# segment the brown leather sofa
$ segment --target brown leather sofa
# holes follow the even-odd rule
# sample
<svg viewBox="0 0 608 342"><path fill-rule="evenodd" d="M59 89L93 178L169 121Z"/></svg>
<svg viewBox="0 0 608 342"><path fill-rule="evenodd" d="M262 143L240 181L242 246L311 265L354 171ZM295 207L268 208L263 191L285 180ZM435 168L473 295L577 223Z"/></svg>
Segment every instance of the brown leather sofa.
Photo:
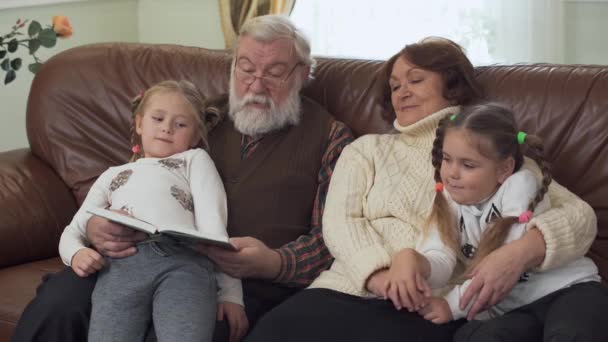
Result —
<svg viewBox="0 0 608 342"><path fill-rule="evenodd" d="M26 124L31 148L0 153L0 303L0 341L8 341L23 309L33 296L43 274L63 268L56 251L60 234L72 217L94 179L109 166L126 162L130 153L128 134L130 125L129 99L147 86L165 79L190 79L208 96L227 92L230 61L230 53L182 46L133 44L97 44L71 49L51 58L36 76L29 95ZM608 278L608 66L544 65L479 66L477 73L490 99L501 101L513 107L523 130L536 133L545 138L548 158L553 164L554 177L593 206L598 217L598 236L589 254L599 264L604 280ZM315 78L305 90L305 94L322 104L337 118L351 127L357 135L385 132L391 128L391 124L383 120L382 111L376 103L374 72L379 68L381 61L327 58L320 58Z"/></svg>

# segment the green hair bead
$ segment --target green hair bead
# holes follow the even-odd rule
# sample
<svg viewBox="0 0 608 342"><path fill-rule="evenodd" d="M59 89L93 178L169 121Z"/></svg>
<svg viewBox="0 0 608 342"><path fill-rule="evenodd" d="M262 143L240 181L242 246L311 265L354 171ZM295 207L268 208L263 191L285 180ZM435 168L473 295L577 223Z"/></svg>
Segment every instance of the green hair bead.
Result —
<svg viewBox="0 0 608 342"><path fill-rule="evenodd" d="M517 135L517 139L518 143L519 144L521 145L525 143L525 138L526 140L527 133L523 132L524 131L519 131Z"/></svg>

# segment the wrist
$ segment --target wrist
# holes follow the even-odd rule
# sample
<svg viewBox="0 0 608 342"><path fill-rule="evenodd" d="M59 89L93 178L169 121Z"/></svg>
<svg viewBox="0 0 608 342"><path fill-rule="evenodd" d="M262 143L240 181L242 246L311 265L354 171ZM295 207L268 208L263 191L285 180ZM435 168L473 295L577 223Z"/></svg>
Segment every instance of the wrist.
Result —
<svg viewBox="0 0 608 342"><path fill-rule="evenodd" d="M429 278L431 267L429 262L427 258L416 250L412 248L405 248L398 253L403 257L414 261L414 266L419 274L423 276L424 280Z"/></svg>
<svg viewBox="0 0 608 342"><path fill-rule="evenodd" d="M416 255L416 259L420 274L424 279L428 279L430 276L431 271L431 267L430 263L426 257L417 251L415 251Z"/></svg>
<svg viewBox="0 0 608 342"><path fill-rule="evenodd" d="M367 279L365 283L365 289L370 292L374 293L375 289L375 285L377 278L377 276L384 272L387 272L388 270L387 268L383 268L376 271L370 275Z"/></svg>
<svg viewBox="0 0 608 342"><path fill-rule="evenodd" d="M528 270L539 266L544 260L546 252L546 247L542 233L537 228L533 228L528 230L521 239L517 240L518 244L517 243L519 258L523 266L524 264L524 270Z"/></svg>
<svg viewBox="0 0 608 342"><path fill-rule="evenodd" d="M274 249L269 249L268 263L262 275L263 278L275 281L277 279L281 272L282 257L278 250Z"/></svg>

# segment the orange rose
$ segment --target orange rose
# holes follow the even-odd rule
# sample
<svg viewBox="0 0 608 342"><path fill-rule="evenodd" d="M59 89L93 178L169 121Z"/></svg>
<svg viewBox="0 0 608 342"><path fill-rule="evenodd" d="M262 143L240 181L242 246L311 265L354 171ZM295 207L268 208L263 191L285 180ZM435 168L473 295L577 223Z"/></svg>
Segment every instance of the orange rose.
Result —
<svg viewBox="0 0 608 342"><path fill-rule="evenodd" d="M67 38L71 36L73 32L70 24L67 17L65 16L53 16L52 23L53 29L57 36L61 38Z"/></svg>

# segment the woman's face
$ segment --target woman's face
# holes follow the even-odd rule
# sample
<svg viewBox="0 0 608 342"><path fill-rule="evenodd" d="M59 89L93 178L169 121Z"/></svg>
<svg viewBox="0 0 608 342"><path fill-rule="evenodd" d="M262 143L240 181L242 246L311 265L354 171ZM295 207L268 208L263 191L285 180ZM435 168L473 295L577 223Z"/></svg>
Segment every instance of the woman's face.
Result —
<svg viewBox="0 0 608 342"><path fill-rule="evenodd" d="M395 61L390 78L389 83L391 91L391 101L398 123L402 126L408 126L422 119L435 112L451 105L449 101L443 97L443 80L440 74L435 72L422 69L412 64L404 58L400 57Z"/></svg>

